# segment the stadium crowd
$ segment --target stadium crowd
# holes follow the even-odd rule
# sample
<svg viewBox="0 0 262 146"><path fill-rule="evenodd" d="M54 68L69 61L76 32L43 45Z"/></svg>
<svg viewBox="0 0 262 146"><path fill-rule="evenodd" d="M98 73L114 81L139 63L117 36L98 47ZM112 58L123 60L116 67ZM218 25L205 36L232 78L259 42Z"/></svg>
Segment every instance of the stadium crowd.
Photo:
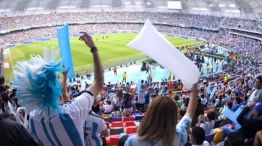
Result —
<svg viewBox="0 0 262 146"><path fill-rule="evenodd" d="M234 28L239 29L250 30L260 32L262 32L262 25L261 20L248 20L233 18L227 19L229 18L227 18L222 25L222 26Z"/></svg>
<svg viewBox="0 0 262 146"><path fill-rule="evenodd" d="M245 56L250 56L254 57L257 56L261 56L262 54L261 55L262 46L261 41L259 41L252 39L247 38L239 36L235 36L230 35L226 36L225 36L217 40L216 41L215 43L228 49L232 51L242 55Z"/></svg>
<svg viewBox="0 0 262 146"><path fill-rule="evenodd" d="M0 21L5 23L0 24L0 31L7 30L13 30L20 29L26 27L41 26L43 27L49 25L62 25L65 23L76 23L99 22L145 22L145 20L149 18L155 23L161 23L178 26L189 27L193 27L197 28L204 29L218 30L219 26L231 27L236 28L255 31L262 32L262 25L261 21L257 20L247 20L235 18L228 18L212 16L202 15L183 14L177 13L162 13L140 12L70 12L59 13L53 12L48 14L40 14L17 16L5 17L1 17Z"/></svg>
<svg viewBox="0 0 262 146"><path fill-rule="evenodd" d="M103 69L99 59L98 50L89 35L85 33L80 36L80 40L84 41L93 55L94 63L94 84L86 85L84 91L80 91L82 85L71 86L66 83L68 70L61 69L59 63L55 63L50 60L43 61L39 58L33 58L28 62L20 64L11 86L4 83L4 78L0 77L1 107L0 123L1 128L0 139L2 145L95 145L99 146L104 144L128 146L161 145L173 146L196 145L221 145L228 146L261 145L262 115L262 79L260 62L251 58L241 56L238 51L230 55L227 60L228 64L224 68L224 72L203 77L189 90L185 89L181 81L173 78L166 79L161 82L152 82L142 81L138 85L134 82L113 84L104 84ZM223 112L227 109L233 112L243 109L235 121L231 119ZM63 77L60 85L56 73L61 72ZM192 59L198 59L194 54L185 54ZM81 82L81 76L77 74L76 78L77 82ZM126 28L125 24L122 28L113 26L117 30ZM244 41L243 38L234 38L238 41ZM101 26L100 31L108 30ZM225 45L231 45L230 39ZM88 28L98 27L89 25ZM128 71L124 77L128 78ZM132 28L142 27L139 25ZM42 70L39 71L39 64Z"/></svg>
<svg viewBox="0 0 262 146"><path fill-rule="evenodd" d="M243 37L239 36L227 35L219 38L214 41L211 40L218 34L215 32L202 30L187 28L178 27L166 26L157 25L156 27L158 31L162 32L168 35L175 35L181 37L188 37L196 39L202 38L204 40L210 41L225 48L231 51L244 55L255 57L261 55L261 48L262 50L261 42L256 40ZM56 37L57 29L56 27L46 27L48 28L43 28L27 30L14 33L10 33L3 36L2 37L3 42L9 44L20 44L45 39L51 39ZM142 29L142 24L84 24L82 25L74 25L70 26L70 35L75 36L79 36L79 31L83 30L87 30L91 33L105 33L128 32L137 32Z"/></svg>
<svg viewBox="0 0 262 146"><path fill-rule="evenodd" d="M143 25L139 24L87 24L83 25L74 25L70 26L70 35L75 36L79 36L79 31L82 30L87 30L91 33L103 33L128 32L136 32L140 31ZM33 30L22 31L14 33L7 34L2 37L3 41L6 42L14 44L24 43L25 42L29 42L33 40L41 39L54 38L56 37L57 29L56 27L47 27L49 28L31 29ZM196 38L196 36L199 38L210 39L215 33L213 32L201 30L186 28L175 27L163 26L156 26L157 29L161 32L168 34L180 36Z"/></svg>
<svg viewBox="0 0 262 146"><path fill-rule="evenodd" d="M99 48L96 48L91 36L85 33L79 34L80 30L87 30L92 33L137 32L142 28L142 24L133 24L125 23L113 24L108 22L143 22L148 18L155 23L173 25L177 26L155 25L160 32L180 36L203 38L208 41L212 41L217 32L197 29L193 28L210 29L217 29L221 26L238 28L262 32L260 21L198 15L166 13L132 12L75 12L73 13L57 13L7 17L1 17L0 21L5 22L0 24L0 30L13 30L26 27L43 26L43 28L33 29L6 34L2 36L3 41L13 44L25 43L34 40L38 40L56 37L56 25L61 25L66 22L75 23L97 22L93 24L70 25L70 35L77 36L90 48L94 62L94 74L87 73L87 77L94 75L94 83L81 87L83 76L78 74L74 78L76 85L68 85L66 81L68 70L62 69L60 63L54 63L50 57L46 60L36 57L28 62L22 62L15 73L14 81L9 85L5 84L5 79L0 76L0 145L76 145L99 146L104 145L133 146L156 145L177 146L192 145L207 146L212 145L223 146L245 146L253 145L258 146L262 145L262 62L257 60L256 56L261 56L262 47L261 42L243 37L230 35L218 38L212 42L233 51L224 60L228 63L223 66L224 72L216 74L212 73L208 76L202 76L197 84L193 85L192 89L185 89L181 81L171 76L161 82L153 82L148 69L148 80L139 83L127 82L128 72L123 73L123 82L115 84L104 83L103 68L99 58ZM187 51L186 56L196 63L200 69L205 57ZM239 113L234 121L226 113L227 109L234 114ZM214 57L211 66L217 62ZM117 75L117 67L112 69ZM98 22L107 22L109 23L98 24ZM62 74L58 78L57 73Z"/></svg>

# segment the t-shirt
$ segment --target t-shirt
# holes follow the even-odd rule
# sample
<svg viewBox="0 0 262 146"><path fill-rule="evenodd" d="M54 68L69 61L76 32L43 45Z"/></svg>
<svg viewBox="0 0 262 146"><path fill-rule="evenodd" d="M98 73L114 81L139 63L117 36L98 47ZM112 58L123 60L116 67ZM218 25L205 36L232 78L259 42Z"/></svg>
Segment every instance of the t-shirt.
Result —
<svg viewBox="0 0 262 146"><path fill-rule="evenodd" d="M105 104L104 106L103 104L104 113L111 113L113 109L113 105L109 104Z"/></svg>
<svg viewBox="0 0 262 146"><path fill-rule="evenodd" d="M236 111L237 111L240 106L239 104L234 104L231 109L231 110L235 112Z"/></svg>
<svg viewBox="0 0 262 146"><path fill-rule="evenodd" d="M200 127L204 129L205 133L205 135L210 135L214 134L214 131L213 130L215 122L213 121L209 122L202 123L201 122Z"/></svg>
<svg viewBox="0 0 262 146"><path fill-rule="evenodd" d="M146 103L145 102L145 92L139 92L137 99L137 103L142 104Z"/></svg>
<svg viewBox="0 0 262 146"><path fill-rule="evenodd" d="M3 118L5 117L2 115L0 115L0 130L1 128L0 137L0 145L3 146L15 146L19 145L30 146L36 146L38 145L29 134L27 130L20 124L17 122L11 120L7 118Z"/></svg>
<svg viewBox="0 0 262 146"><path fill-rule="evenodd" d="M262 102L262 89L257 89L254 91L253 92L249 98L248 101L251 102L257 103L258 102Z"/></svg>
<svg viewBox="0 0 262 146"><path fill-rule="evenodd" d="M86 118L86 120L84 126L84 132L85 142L86 146L101 146L103 143L101 136L101 132L106 129L105 121L99 117L97 117L93 115L88 114Z"/></svg>
<svg viewBox="0 0 262 146"><path fill-rule="evenodd" d="M187 129L190 127L192 120L189 116L185 115L179 122L176 127L176 134L173 142L172 145L177 146L184 146L186 144L187 140ZM163 146L163 144L162 140L161 140L157 142L153 142L138 140L138 135L132 135L134 136L130 136L125 143L125 145L123 146Z"/></svg>
<svg viewBox="0 0 262 146"><path fill-rule="evenodd" d="M76 146L81 146L85 145L84 134L83 129L86 118L86 116L89 112L91 108L94 101L94 97L88 92L84 92L76 98L71 102L64 105L60 107L58 112L47 117L42 116L39 111L35 111L30 113L29 128L32 134L38 142L42 145L54 146L57 145Z"/></svg>

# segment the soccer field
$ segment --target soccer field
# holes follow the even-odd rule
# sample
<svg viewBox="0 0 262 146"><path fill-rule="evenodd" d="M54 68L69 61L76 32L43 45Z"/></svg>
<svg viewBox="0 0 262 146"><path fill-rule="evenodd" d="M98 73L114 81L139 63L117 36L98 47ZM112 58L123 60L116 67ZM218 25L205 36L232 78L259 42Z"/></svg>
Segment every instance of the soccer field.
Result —
<svg viewBox="0 0 262 146"><path fill-rule="evenodd" d="M135 33L117 33L115 34L102 34L94 35L93 38L99 50L100 55L102 62L105 67L123 63L133 60L140 59L146 57L144 54L134 49L126 47L126 46L131 40L138 35ZM37 42L30 44L18 46L9 50L10 54L6 61L10 63L10 68L4 70L4 75L7 81L10 81L12 77L13 69L15 65L18 61L24 60L28 60L31 54L43 54L43 51L46 49L58 50L58 43L57 39L50 40L41 42ZM76 72L84 73L87 68L92 70L93 64L92 57L90 51L83 42L79 41L77 37L71 37L70 40L72 52L74 67ZM175 46L195 45L201 43L194 40L190 40L181 38L165 37Z"/></svg>

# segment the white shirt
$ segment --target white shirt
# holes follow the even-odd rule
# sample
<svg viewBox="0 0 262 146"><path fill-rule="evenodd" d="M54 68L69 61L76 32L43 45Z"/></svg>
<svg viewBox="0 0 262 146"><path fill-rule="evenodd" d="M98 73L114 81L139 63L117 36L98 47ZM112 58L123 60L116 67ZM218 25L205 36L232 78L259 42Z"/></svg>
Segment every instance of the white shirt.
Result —
<svg viewBox="0 0 262 146"><path fill-rule="evenodd" d="M257 89L254 91L253 92L250 96L248 100L248 102L253 102L257 103L258 102L262 102L262 89Z"/></svg>
<svg viewBox="0 0 262 146"><path fill-rule="evenodd" d="M103 104L104 113L111 113L113 109L113 105L109 104L105 104L104 106Z"/></svg>
<svg viewBox="0 0 262 146"><path fill-rule="evenodd" d="M78 145L76 146L81 146L85 145L84 138L84 134L83 130L85 119L86 121L86 116L89 112L91 108L95 98L88 93L84 92L70 103L64 105L59 107L59 111L50 115L49 117L45 117L38 111L34 111L30 113L30 117L29 126L30 131L34 137L39 143L41 145L55 146L60 145L73 146Z"/></svg>
<svg viewBox="0 0 262 146"><path fill-rule="evenodd" d="M214 134L214 131L213 130L215 122L213 121L209 122L201 123L200 126L202 128L205 130L205 135L209 135Z"/></svg>
<svg viewBox="0 0 262 146"><path fill-rule="evenodd" d="M84 127L84 132L85 142L86 146L101 146L103 143L101 136L101 132L106 129L105 121L99 117L97 117L93 115L88 114L86 118L85 124Z"/></svg>

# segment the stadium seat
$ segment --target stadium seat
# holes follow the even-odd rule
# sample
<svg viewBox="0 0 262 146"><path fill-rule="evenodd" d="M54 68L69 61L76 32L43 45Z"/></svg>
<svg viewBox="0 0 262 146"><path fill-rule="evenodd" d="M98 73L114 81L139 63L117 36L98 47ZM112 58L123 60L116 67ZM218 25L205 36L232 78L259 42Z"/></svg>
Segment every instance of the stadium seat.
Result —
<svg viewBox="0 0 262 146"><path fill-rule="evenodd" d="M134 118L132 117L124 117L123 121L125 122L128 121L134 121Z"/></svg>
<svg viewBox="0 0 262 146"><path fill-rule="evenodd" d="M123 122L121 122L115 121L117 122L112 122L111 125L111 127L123 127Z"/></svg>
<svg viewBox="0 0 262 146"><path fill-rule="evenodd" d="M106 141L108 145L117 145L118 142L120 138L120 137L119 133L118 135L111 135L106 138Z"/></svg>
<svg viewBox="0 0 262 146"><path fill-rule="evenodd" d="M144 116L142 115L139 115L135 116L135 118L136 121L141 121L142 120Z"/></svg>
<svg viewBox="0 0 262 146"><path fill-rule="evenodd" d="M128 134L133 134L137 133L137 127L133 126L134 127L127 127L125 128L125 132Z"/></svg>
<svg viewBox="0 0 262 146"><path fill-rule="evenodd" d="M124 123L124 127L136 126L137 125L133 122L135 121L127 121Z"/></svg>
<svg viewBox="0 0 262 146"><path fill-rule="evenodd" d="M124 128L122 127L112 127L114 128L110 128L110 135L114 135L123 133L124 132Z"/></svg>

